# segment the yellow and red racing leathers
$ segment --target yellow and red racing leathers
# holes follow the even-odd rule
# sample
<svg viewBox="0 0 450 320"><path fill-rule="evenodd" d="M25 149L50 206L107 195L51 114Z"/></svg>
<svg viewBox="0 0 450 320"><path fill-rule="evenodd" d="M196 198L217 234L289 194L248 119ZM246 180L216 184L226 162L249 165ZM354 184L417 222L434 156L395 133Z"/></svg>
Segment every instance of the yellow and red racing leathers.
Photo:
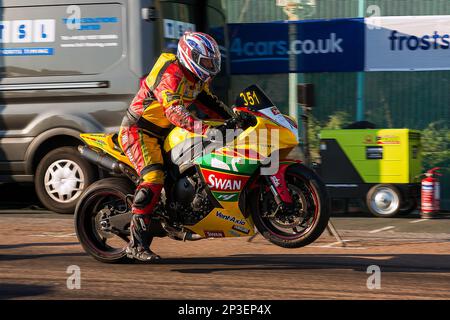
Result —
<svg viewBox="0 0 450 320"><path fill-rule="evenodd" d="M208 83L201 82L180 65L175 55L168 53L162 53L148 76L141 84L140 88L132 102L122 123L119 135L119 143L142 180L138 190L144 187L152 191L152 199L147 203L140 204L134 203L133 213L144 214L150 214L159 197L164 180L163 167L163 159L159 142L168 134L172 125L180 127L192 132L204 132L209 128L193 116L187 109L193 102L204 114L213 119L224 119L230 117L230 112L224 104L211 94Z"/></svg>

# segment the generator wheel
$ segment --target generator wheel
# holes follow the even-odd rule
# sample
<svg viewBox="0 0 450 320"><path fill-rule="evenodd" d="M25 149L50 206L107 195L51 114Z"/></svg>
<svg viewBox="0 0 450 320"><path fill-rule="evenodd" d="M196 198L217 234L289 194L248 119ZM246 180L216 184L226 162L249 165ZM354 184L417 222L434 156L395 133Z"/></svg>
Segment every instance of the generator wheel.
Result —
<svg viewBox="0 0 450 320"><path fill-rule="evenodd" d="M378 217L392 217L396 215L399 211L401 207L402 201L401 193L398 188L393 185L389 184L379 184L372 187L367 194L366 199L366 204L369 211L374 215Z"/></svg>
<svg viewBox="0 0 450 320"><path fill-rule="evenodd" d="M404 215L410 214L412 212L417 209L418 205L418 203L416 199L415 198L411 198L406 201L405 201L400 209L399 214Z"/></svg>

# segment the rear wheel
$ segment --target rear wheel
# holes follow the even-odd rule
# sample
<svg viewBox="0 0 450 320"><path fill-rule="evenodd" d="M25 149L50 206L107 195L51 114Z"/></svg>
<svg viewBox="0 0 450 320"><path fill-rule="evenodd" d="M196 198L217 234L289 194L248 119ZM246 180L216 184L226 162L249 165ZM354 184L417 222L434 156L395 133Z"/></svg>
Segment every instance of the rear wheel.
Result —
<svg viewBox="0 0 450 320"><path fill-rule="evenodd" d="M289 248L296 248L305 246L315 241L323 232L328 224L330 212L328 199L326 190L324 185L316 174L311 170L302 165L293 165L287 169L285 177L293 202L293 207L282 211L277 209L277 205L271 193L263 186L255 200L257 209L252 211L252 218L259 232L267 239L271 242L279 246Z"/></svg>
<svg viewBox="0 0 450 320"><path fill-rule="evenodd" d="M106 178L92 184L86 191L81 198L76 208L75 215L75 228L77 236L85 251L99 261L107 263L117 263L129 261L125 251L130 239L129 227L131 219L131 198L133 194L133 187L129 181L121 178Z"/></svg>

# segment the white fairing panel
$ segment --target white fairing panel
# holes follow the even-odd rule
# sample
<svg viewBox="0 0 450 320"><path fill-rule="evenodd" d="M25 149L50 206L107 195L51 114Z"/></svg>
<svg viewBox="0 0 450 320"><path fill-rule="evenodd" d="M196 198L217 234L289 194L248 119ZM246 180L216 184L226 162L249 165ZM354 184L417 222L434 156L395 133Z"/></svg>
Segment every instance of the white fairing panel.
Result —
<svg viewBox="0 0 450 320"><path fill-rule="evenodd" d="M259 113L260 112L275 122L284 127L288 129L292 132L293 132L297 139L298 140L299 140L298 133L298 128L292 125L279 110L276 106L272 106L264 109L259 110Z"/></svg>

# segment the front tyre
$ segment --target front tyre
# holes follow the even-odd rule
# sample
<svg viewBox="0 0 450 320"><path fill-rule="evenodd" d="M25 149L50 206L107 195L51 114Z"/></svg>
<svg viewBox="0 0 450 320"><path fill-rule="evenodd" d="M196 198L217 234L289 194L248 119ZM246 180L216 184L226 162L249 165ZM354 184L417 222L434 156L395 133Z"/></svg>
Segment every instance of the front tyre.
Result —
<svg viewBox="0 0 450 320"><path fill-rule="evenodd" d="M264 184L257 195L257 199L253 199L256 203L256 210L252 210L252 218L259 232L267 239L271 242L279 246L287 248L297 248L305 246L315 241L323 232L327 226L329 220L330 212L329 203L326 189L323 183L317 175L311 169L299 164L294 164L287 169L285 175L286 182L293 201L293 206L288 210L283 211L277 210L276 202L267 187Z"/></svg>

